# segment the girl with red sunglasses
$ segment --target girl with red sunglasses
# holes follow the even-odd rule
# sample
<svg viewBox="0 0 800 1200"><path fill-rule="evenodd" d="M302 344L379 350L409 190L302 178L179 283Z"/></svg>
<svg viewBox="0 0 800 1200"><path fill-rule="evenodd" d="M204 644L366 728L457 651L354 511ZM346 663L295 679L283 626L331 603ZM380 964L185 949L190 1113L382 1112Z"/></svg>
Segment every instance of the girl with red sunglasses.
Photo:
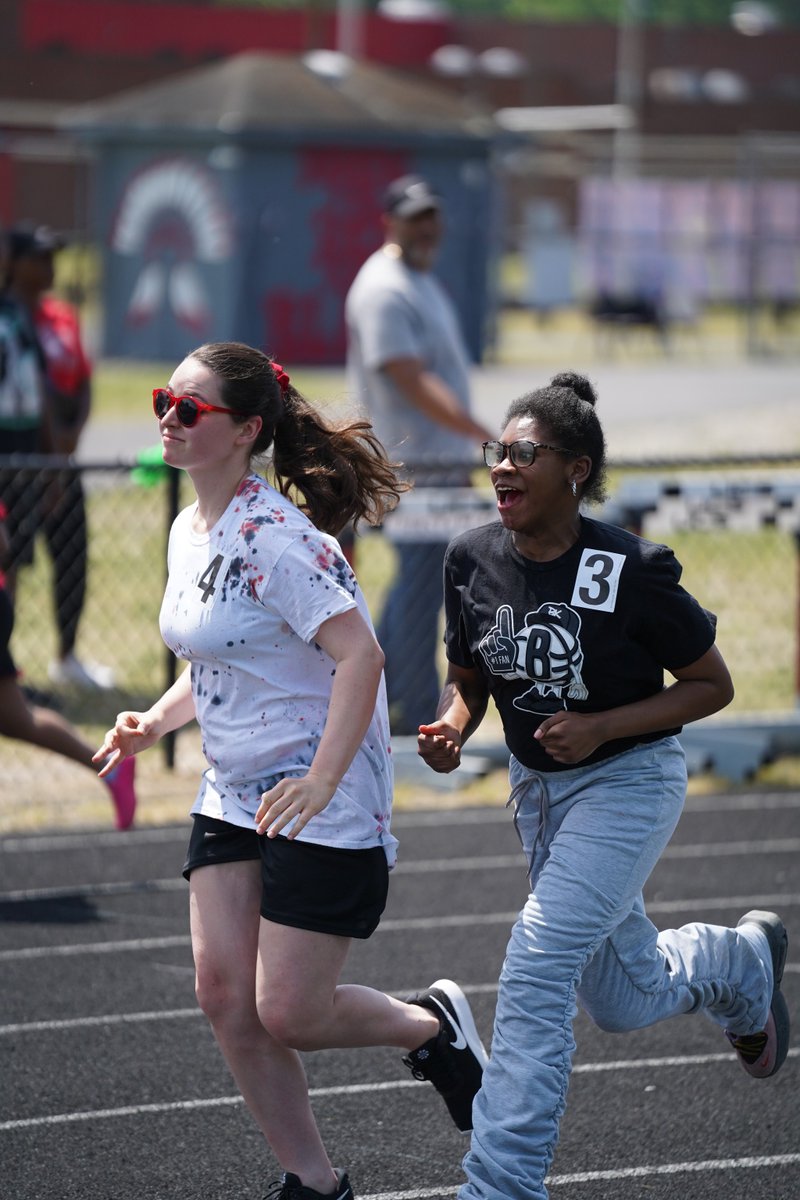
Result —
<svg viewBox="0 0 800 1200"><path fill-rule="evenodd" d="M198 998L242 1094L284 1172L272 1200L353 1200L349 1179L331 1165L315 1124L299 1050L387 1044L441 1063L448 1105L459 1103L462 1122L467 1121L485 1057L465 998L456 985L444 980L407 1004L366 987L338 983L352 938L368 938L380 921L397 844L390 830L392 775L383 663L363 595L334 535L350 522L378 523L405 490L366 421L329 424L300 396L281 367L259 351L237 342L202 346L187 357L154 397L165 462L188 471L198 499L175 519L168 546L169 576L160 616L162 636L176 655L192 664L146 712L121 712L96 756L111 755L109 768L196 717L208 762L192 811L194 822L186 861ZM274 486L253 470L253 462L270 452Z"/></svg>

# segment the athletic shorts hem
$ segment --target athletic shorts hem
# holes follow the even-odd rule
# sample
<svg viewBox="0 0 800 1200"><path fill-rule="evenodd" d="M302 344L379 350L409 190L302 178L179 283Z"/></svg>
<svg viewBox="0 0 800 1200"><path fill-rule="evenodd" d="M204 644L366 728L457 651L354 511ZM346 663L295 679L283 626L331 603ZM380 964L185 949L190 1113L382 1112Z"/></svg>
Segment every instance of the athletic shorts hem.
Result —
<svg viewBox="0 0 800 1200"><path fill-rule="evenodd" d="M201 814L195 814L183 875L188 879L194 870L207 866L240 861L260 861L261 889L260 914L274 923L326 934L364 939L375 931L385 907L388 893L388 862L382 845L355 849L334 847L280 835L275 838Z"/></svg>
<svg viewBox="0 0 800 1200"><path fill-rule="evenodd" d="M363 924L357 928L347 926L343 924L339 926L327 925L320 922L315 922L310 918L294 918L283 913L269 912L262 906L260 913L262 918L272 923L305 930L311 932L357 939L368 939L378 927L380 915L366 928Z"/></svg>

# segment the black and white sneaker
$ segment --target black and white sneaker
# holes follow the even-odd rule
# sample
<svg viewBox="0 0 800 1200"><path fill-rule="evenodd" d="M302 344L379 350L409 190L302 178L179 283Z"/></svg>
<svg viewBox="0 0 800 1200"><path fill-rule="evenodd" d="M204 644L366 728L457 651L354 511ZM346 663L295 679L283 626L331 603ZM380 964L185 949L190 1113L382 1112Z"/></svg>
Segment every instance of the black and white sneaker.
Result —
<svg viewBox="0 0 800 1200"><path fill-rule="evenodd" d="M427 989L408 998L407 1002L427 1008L439 1017L441 1024L440 1033L402 1059L416 1079L430 1081L443 1098L458 1129L466 1133L472 1130L472 1103L481 1085L483 1070L488 1057L477 1031L468 1001L460 987L451 980L439 979Z"/></svg>
<svg viewBox="0 0 800 1200"><path fill-rule="evenodd" d="M272 1184L264 1197L264 1200L354 1200L354 1195L347 1174L337 1170L336 1172L338 1183L336 1190L324 1194L303 1185L299 1177L295 1174L287 1172L283 1175L282 1179Z"/></svg>

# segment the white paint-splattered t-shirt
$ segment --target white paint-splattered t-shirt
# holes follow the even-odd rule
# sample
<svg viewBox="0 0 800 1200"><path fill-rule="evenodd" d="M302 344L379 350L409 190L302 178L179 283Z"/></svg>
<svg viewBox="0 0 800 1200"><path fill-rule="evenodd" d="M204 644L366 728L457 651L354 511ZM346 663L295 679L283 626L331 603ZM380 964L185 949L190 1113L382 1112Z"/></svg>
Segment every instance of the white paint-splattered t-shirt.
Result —
<svg viewBox="0 0 800 1200"><path fill-rule="evenodd" d="M321 624L331 617L356 608L372 627L364 597L336 539L319 531L296 507L256 474L244 479L227 509L208 534L200 535L191 527L196 505L183 509L172 526L168 552L169 576L160 616L161 634L172 652L191 663L192 692L208 766L192 811L252 829L261 794L284 776L303 776L312 762L325 724L335 663L314 641ZM398 844L389 831L393 781L385 687L382 679L374 715L362 744L327 807L307 823L299 839L352 850L382 845L392 866Z"/></svg>

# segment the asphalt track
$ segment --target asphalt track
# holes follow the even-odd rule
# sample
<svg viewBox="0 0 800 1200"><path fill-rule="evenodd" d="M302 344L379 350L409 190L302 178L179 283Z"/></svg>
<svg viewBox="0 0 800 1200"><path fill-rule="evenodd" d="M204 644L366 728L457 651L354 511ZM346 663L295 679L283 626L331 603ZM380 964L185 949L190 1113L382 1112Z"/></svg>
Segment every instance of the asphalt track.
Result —
<svg viewBox="0 0 800 1200"><path fill-rule="evenodd" d="M258 1200L278 1170L249 1119L194 1001L185 883L179 877L187 830L169 826L122 835L105 832L7 837L0 845L0 1079L0 1192L5 1200ZM796 1200L800 1195L800 1095L797 1033L784 1070L771 1081L753 1081L742 1071L717 1028L701 1017L684 1017L635 1034L601 1035L581 1015L576 1029L578 1049L566 1117L550 1180L552 1200ZM462 982L488 1044L499 969L510 924L525 896L524 867L507 813L490 809L397 814L402 856L381 930L368 942L354 947L346 976L403 995L445 973ZM786 793L694 796L646 891L651 915L661 927L697 919L732 924L750 907L775 908L791 930L785 993L796 1022L800 1005L800 794ZM412 1081L394 1050L325 1051L305 1058L316 1111L333 1160L348 1168L359 1200L433 1200L456 1195L464 1144L431 1086Z"/></svg>

